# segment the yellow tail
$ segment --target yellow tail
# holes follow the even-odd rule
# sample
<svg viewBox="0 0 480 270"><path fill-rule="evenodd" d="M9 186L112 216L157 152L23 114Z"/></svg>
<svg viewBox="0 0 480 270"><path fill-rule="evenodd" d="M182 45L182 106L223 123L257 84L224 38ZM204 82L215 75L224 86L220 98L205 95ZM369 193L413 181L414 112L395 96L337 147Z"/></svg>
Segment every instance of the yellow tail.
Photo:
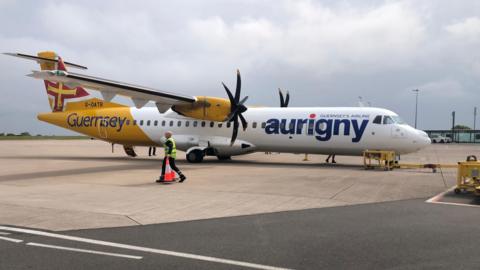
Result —
<svg viewBox="0 0 480 270"><path fill-rule="evenodd" d="M73 87L69 87L69 86L59 82L53 82L48 80L44 80L45 87L52 112L60 112L85 109L95 109L117 107L125 107L122 105L105 101L91 96L84 88L79 86ZM37 54L41 59L50 59L56 61L39 61L41 70L58 70L67 71L64 61L54 51L44 51ZM72 65L76 65L70 63L66 63Z"/></svg>

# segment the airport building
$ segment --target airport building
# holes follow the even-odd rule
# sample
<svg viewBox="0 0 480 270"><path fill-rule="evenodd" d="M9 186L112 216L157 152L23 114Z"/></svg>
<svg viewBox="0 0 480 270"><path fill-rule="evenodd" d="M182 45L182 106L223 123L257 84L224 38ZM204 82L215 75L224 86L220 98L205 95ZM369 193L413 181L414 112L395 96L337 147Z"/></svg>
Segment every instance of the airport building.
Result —
<svg viewBox="0 0 480 270"><path fill-rule="evenodd" d="M480 130L425 130L425 132L430 136L428 137L432 138L432 142L435 142L434 138L438 138L442 141L442 138L447 138L451 140L451 142L460 143L480 143Z"/></svg>

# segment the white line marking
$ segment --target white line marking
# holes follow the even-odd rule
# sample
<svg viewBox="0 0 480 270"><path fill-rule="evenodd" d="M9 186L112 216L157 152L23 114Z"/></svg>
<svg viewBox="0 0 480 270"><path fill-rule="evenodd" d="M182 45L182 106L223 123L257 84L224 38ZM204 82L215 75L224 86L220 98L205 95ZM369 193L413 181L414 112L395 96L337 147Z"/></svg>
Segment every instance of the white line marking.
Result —
<svg viewBox="0 0 480 270"><path fill-rule="evenodd" d="M446 194L451 191L455 188L455 186L431 198L426 201L428 203L437 203L439 199L443 197Z"/></svg>
<svg viewBox="0 0 480 270"><path fill-rule="evenodd" d="M158 254L173 256L204 261L220 263L239 266L257 269L276 270L286 269L288 268L283 268L265 265L233 260L207 256L164 250L131 245L91 239L79 237L58 234L35 230L0 226L0 230L4 230L48 237L80 242L126 249L139 251Z"/></svg>
<svg viewBox="0 0 480 270"><path fill-rule="evenodd" d="M84 249L80 249L61 246L43 244L39 243L30 242L25 245L32 246L48 248L63 250L72 251L77 252L94 254L110 256L116 257L120 257L139 260L143 258L144 257L116 253L104 252L97 251Z"/></svg>
<svg viewBox="0 0 480 270"><path fill-rule="evenodd" d="M6 232L1 232L0 230L0 235L10 235L10 233Z"/></svg>
<svg viewBox="0 0 480 270"><path fill-rule="evenodd" d="M20 243L24 241L20 239L8 238L10 237L4 237L0 236L0 240L3 240L16 243Z"/></svg>
<svg viewBox="0 0 480 270"><path fill-rule="evenodd" d="M475 205L464 203L446 202L439 201L444 195L453 190L454 190L455 186L427 200L426 203L442 204L449 205L459 206L476 207L480 207L480 205Z"/></svg>
<svg viewBox="0 0 480 270"><path fill-rule="evenodd" d="M427 203L441 204L450 205L458 206L471 207L480 207L480 205L476 205L460 203L448 202L428 202L427 200Z"/></svg>

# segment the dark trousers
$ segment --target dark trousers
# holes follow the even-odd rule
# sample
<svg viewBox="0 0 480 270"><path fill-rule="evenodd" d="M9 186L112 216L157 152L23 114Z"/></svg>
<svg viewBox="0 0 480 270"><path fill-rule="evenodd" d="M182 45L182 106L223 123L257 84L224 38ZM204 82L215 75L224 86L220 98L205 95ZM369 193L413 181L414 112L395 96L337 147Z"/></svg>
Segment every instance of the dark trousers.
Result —
<svg viewBox="0 0 480 270"><path fill-rule="evenodd" d="M171 168L179 175L181 176L182 174L178 167L177 167L175 163L175 159L174 158L165 156L163 160L162 167L162 171L161 175L164 176L165 174L165 170L167 157L169 159L169 163Z"/></svg>
<svg viewBox="0 0 480 270"><path fill-rule="evenodd" d="M156 147L149 147L149 156L150 156L154 155L155 157L156 153Z"/></svg>

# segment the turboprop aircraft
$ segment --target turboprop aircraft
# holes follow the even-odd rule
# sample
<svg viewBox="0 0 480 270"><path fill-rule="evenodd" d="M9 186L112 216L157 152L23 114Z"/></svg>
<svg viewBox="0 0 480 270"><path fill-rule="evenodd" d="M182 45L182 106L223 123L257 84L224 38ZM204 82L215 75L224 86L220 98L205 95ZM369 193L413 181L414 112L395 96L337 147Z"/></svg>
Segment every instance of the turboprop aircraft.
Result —
<svg viewBox="0 0 480 270"><path fill-rule="evenodd" d="M64 61L54 52L38 52L37 56L15 53L5 53L8 55L33 60L40 64L41 70L33 72L27 76L43 80L52 112L38 114L39 120L108 142L123 145L127 155L135 156L134 146L161 146L164 139L163 135L165 131L172 131L175 137L177 148L186 152L186 159L190 162L201 162L205 156L215 156L222 160L235 156L259 151L297 153L351 155L362 155L364 150L394 150L398 155L417 151L429 144L430 140L425 132L415 129L403 122L397 114L387 109L367 107L288 107L289 95L285 98L280 90L281 107L246 107L247 97L241 97L241 78L238 70L235 94L222 82L228 98L184 95L100 78L67 71L66 67L81 69L88 69L83 66ZM132 107L112 102L116 95L130 97L136 107ZM85 88L101 92L103 99L93 97ZM150 102L154 102L157 107L145 107Z"/></svg>

